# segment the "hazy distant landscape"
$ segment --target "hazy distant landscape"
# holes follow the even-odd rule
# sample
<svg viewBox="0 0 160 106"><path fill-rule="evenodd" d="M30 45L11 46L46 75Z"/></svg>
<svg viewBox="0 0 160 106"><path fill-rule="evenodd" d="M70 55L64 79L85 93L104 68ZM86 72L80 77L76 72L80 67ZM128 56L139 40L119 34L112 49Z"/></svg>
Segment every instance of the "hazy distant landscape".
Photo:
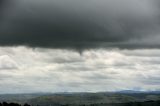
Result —
<svg viewBox="0 0 160 106"><path fill-rule="evenodd" d="M90 93L57 93L51 94L53 93L46 93L28 94L6 94L0 95L0 101L1 103L5 101L5 102L10 103L18 103L22 105L26 103L31 105L34 106L159 106L160 104L160 93L158 92L147 92L129 91L123 91L119 92L108 92Z"/></svg>

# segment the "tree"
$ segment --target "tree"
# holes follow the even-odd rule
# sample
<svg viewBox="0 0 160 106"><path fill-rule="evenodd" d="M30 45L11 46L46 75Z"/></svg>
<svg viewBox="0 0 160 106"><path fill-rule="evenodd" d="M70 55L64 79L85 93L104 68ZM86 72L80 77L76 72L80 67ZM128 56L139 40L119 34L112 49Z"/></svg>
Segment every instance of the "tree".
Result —
<svg viewBox="0 0 160 106"><path fill-rule="evenodd" d="M2 105L4 106L8 106L10 105L6 102L3 102Z"/></svg>
<svg viewBox="0 0 160 106"><path fill-rule="evenodd" d="M24 106L31 106L29 104L25 103Z"/></svg>

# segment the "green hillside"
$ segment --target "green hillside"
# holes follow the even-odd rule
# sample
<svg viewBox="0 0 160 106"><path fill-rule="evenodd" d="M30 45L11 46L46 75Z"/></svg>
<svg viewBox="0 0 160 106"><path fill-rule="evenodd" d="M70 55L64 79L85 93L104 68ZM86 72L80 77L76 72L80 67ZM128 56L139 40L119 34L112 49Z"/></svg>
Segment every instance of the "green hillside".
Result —
<svg viewBox="0 0 160 106"><path fill-rule="evenodd" d="M152 101L156 101L160 100L160 94L158 93L116 93L103 92L99 93L70 93L52 94L49 93L45 94L46 93L40 94L18 94L10 95L12 94L4 95L0 95L0 102L6 101L7 102L13 102L22 104L27 103L31 104L31 105L35 106L39 105L40 106L51 106L49 105L55 106L64 105L68 104L72 106L86 105L97 104L115 104L132 103L139 102Z"/></svg>

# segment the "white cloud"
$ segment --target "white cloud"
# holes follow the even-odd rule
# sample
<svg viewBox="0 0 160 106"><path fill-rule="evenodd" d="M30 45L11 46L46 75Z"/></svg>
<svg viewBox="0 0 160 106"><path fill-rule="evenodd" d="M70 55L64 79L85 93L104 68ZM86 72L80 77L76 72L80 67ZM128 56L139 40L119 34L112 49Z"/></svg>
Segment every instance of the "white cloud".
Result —
<svg viewBox="0 0 160 106"><path fill-rule="evenodd" d="M17 66L16 62L12 59L10 59L12 58L7 55L3 55L1 56L0 57L0 70L4 70L17 69Z"/></svg>
<svg viewBox="0 0 160 106"><path fill-rule="evenodd" d="M160 89L160 83L159 79L160 69L160 54L159 56L160 50L158 49L125 50L113 49L99 49L87 50L82 53L82 55L75 51L71 51L62 49L48 49L21 47L0 47L0 91L1 93L34 92L50 92L79 91L110 91L128 89L152 90L156 90Z"/></svg>

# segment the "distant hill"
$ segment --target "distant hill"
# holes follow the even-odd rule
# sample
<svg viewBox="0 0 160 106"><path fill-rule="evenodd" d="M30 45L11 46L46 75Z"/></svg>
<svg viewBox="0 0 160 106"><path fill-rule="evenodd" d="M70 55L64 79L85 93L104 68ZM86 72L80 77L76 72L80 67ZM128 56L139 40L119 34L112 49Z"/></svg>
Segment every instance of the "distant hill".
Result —
<svg viewBox="0 0 160 106"><path fill-rule="evenodd" d="M12 94L0 95L0 102L6 101L7 102L13 102L22 104L27 103L32 104L30 105L48 106L52 105L53 106L58 106L57 104L65 105L66 104L71 104L76 106L77 105L81 105L86 104L84 105L99 104L115 104L132 103L150 101L159 101L160 99L160 93L156 92L145 92L121 91L119 92L107 92L91 93L87 93L83 92L79 93L46 93L28 94Z"/></svg>
<svg viewBox="0 0 160 106"><path fill-rule="evenodd" d="M47 95L49 94L45 94L37 93L35 94L0 94L0 102L7 101L7 102L11 102L22 103L26 102L31 99L42 96Z"/></svg>
<svg viewBox="0 0 160 106"><path fill-rule="evenodd" d="M141 93L150 94L160 94L160 91L141 91L129 90L124 90L120 91L116 91L115 93L120 93L124 94L129 93L138 93L143 94Z"/></svg>

